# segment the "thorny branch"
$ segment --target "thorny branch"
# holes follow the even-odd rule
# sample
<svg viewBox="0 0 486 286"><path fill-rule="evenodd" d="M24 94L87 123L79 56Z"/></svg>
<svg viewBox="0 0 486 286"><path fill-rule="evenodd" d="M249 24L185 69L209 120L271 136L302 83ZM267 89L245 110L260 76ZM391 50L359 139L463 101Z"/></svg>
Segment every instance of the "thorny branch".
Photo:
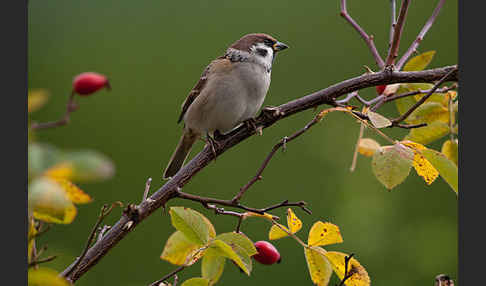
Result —
<svg viewBox="0 0 486 286"><path fill-rule="evenodd" d="M216 158L209 145L204 148L173 177L148 198L136 207L136 216L126 212L122 216L101 239L88 249L82 259L78 259L61 274L73 282L91 268L119 242L125 235L134 230L137 225L163 205L169 200L178 196L178 190L187 183L200 171ZM378 85L409 82L432 82L442 79L446 81L458 81L457 65L430 70L409 72L385 71L367 74L344 81L324 89L281 105L277 107L280 112L274 114L260 115L255 120L255 125L262 128L266 128L285 118L297 113L325 104L336 106L335 100L341 96L361 89ZM232 132L220 141L215 151L217 157L254 134L255 130L244 125Z"/></svg>

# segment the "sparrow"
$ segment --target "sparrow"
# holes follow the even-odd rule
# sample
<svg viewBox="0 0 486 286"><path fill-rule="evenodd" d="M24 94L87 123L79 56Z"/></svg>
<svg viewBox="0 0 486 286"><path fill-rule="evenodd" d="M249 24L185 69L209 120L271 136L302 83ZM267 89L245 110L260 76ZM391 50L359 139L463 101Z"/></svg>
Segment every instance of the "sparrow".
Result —
<svg viewBox="0 0 486 286"><path fill-rule="evenodd" d="M210 144L214 152L215 141L210 135L227 133L245 122L251 122L262 105L270 85L272 65L278 52L289 47L269 35L261 33L254 33L245 35L228 47L224 55L212 61L204 70L199 80L193 88L182 105L182 111L177 122L185 121L181 138L162 177L167 179L175 175L183 165L197 139L205 135L207 144Z"/></svg>

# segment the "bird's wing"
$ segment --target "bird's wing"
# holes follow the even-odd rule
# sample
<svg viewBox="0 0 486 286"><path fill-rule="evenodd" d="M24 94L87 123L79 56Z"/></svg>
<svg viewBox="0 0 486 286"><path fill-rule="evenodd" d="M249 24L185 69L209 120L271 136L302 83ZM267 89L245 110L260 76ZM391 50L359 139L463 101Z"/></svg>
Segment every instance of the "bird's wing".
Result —
<svg viewBox="0 0 486 286"><path fill-rule="evenodd" d="M186 99L182 105L182 111L177 122L180 123L189 107L194 101L202 92L206 85L210 75L216 73L227 72L231 65L231 61L224 56L222 56L213 61L206 67L201 76L199 80L189 93Z"/></svg>

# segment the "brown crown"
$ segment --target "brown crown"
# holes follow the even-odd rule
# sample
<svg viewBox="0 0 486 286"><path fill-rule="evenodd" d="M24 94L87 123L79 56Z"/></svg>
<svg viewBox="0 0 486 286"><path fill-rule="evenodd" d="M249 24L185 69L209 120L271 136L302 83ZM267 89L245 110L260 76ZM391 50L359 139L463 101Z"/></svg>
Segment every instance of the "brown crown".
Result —
<svg viewBox="0 0 486 286"><path fill-rule="evenodd" d="M250 47L256 43L263 42L266 40L270 40L274 43L278 41L277 40L271 36L263 33L254 33L252 34L248 34L244 36L232 44L230 47L235 49L249 52L250 51Z"/></svg>

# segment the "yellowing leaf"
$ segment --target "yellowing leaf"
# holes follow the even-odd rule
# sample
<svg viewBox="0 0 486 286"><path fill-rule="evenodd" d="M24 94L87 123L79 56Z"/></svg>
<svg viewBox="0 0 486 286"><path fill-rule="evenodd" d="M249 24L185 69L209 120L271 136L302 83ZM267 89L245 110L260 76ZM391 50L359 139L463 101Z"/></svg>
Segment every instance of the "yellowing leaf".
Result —
<svg viewBox="0 0 486 286"><path fill-rule="evenodd" d="M210 281L207 279L199 277L195 278L192 278L185 281L180 285L183 286L209 286Z"/></svg>
<svg viewBox="0 0 486 286"><path fill-rule="evenodd" d="M51 167L45 171L44 175L53 178L62 178L67 180L71 180L73 176L73 165L67 162L61 162Z"/></svg>
<svg viewBox="0 0 486 286"><path fill-rule="evenodd" d="M219 252L215 250L210 248L204 255L202 259L202 263L201 267L202 277L208 279L210 282L210 284L214 284L218 281L222 274L225 266L226 257L219 255Z"/></svg>
<svg viewBox="0 0 486 286"><path fill-rule="evenodd" d="M363 138L361 139L360 139L358 147L358 152L363 155L369 157L373 156L373 155L376 151L380 149L380 144L374 140L370 138Z"/></svg>
<svg viewBox="0 0 486 286"><path fill-rule="evenodd" d="M346 280L345 285L348 286L369 286L371 282L367 272L363 266L354 258L351 258L348 264L347 274L352 276ZM345 274L345 257L349 255L344 253L333 251L329 251L324 254L328 259L334 271L341 280L342 280Z"/></svg>
<svg viewBox="0 0 486 286"><path fill-rule="evenodd" d="M367 114L369 118L373 125L377 128L382 128L387 127L392 125L392 123L390 120L383 116L377 113L370 111L368 111Z"/></svg>
<svg viewBox="0 0 486 286"><path fill-rule="evenodd" d="M29 222L28 241L28 261L30 264L32 256L34 244L35 242L35 237L37 234L37 229L36 229L34 224L35 222L33 217L31 217L30 219L29 217Z"/></svg>
<svg viewBox="0 0 486 286"><path fill-rule="evenodd" d="M443 154L434 150L430 149L426 149L421 151L422 155L437 169L440 175L451 187L457 194L458 192L458 169L456 165Z"/></svg>
<svg viewBox="0 0 486 286"><path fill-rule="evenodd" d="M435 121L423 127L411 129L411 130L407 136L405 136L404 140L408 140L416 142L423 144L428 144L443 137L449 133L449 128L448 124L439 121Z"/></svg>
<svg viewBox="0 0 486 286"><path fill-rule="evenodd" d="M45 104L48 100L50 94L49 94L47 90L43 89L33 89L28 91L28 113L33 112L38 110L45 105Z"/></svg>
<svg viewBox="0 0 486 286"><path fill-rule="evenodd" d="M241 233L231 232L227 232L229 233L224 233L217 236L216 239L222 240L224 242L232 247L236 247L235 246L239 247L249 255L247 256L252 256L258 253L258 252L254 244L245 234Z"/></svg>
<svg viewBox="0 0 486 286"><path fill-rule="evenodd" d="M304 248L305 257L306 259L310 275L313 283L319 286L324 286L328 285L330 278L332 274L332 267L330 263L325 255L325 250L318 247L312 248Z"/></svg>
<svg viewBox="0 0 486 286"><path fill-rule="evenodd" d="M457 166L458 164L458 144L457 140L453 141L452 140L448 140L444 142L441 149L441 153L442 153Z"/></svg>
<svg viewBox="0 0 486 286"><path fill-rule="evenodd" d="M449 112L448 108L444 106L440 103L434 102L428 102L423 104L411 113L407 119L407 123L408 122L412 124L427 123L431 123L435 121L442 122L448 124L449 122Z"/></svg>
<svg viewBox="0 0 486 286"><path fill-rule="evenodd" d="M409 174L411 168L414 155L413 156L413 151L399 144L394 144L396 145L382 147L379 151L375 152L372 159L372 170L376 177L384 186L390 190L405 180L405 179Z"/></svg>
<svg viewBox="0 0 486 286"><path fill-rule="evenodd" d="M77 186L71 182L65 179L57 177L50 178L57 182L63 189L65 191L68 198L72 202L76 204L83 204L91 202L92 200L91 196L90 196L84 192Z"/></svg>
<svg viewBox="0 0 486 286"><path fill-rule="evenodd" d="M309 246L321 246L339 243L342 243L343 241L339 228L335 225L331 223L319 221L314 224L309 232L308 243Z"/></svg>
<svg viewBox="0 0 486 286"><path fill-rule="evenodd" d="M72 165L72 172L70 180L77 182L92 182L105 180L110 178L114 175L115 169L114 165L111 159L103 154L96 151L90 150L81 150L79 151L74 151L66 153L64 157L64 160Z"/></svg>
<svg viewBox="0 0 486 286"><path fill-rule="evenodd" d="M171 221L173 226L178 230L182 232L187 238L189 240L199 245L203 245L207 244L210 238L211 228L214 230L214 228L208 219L198 212L189 208L181 207L171 207L169 213L171 217Z"/></svg>
<svg viewBox="0 0 486 286"><path fill-rule="evenodd" d="M41 267L37 269L31 268L28 271L28 286L67 286L72 285L68 281L58 275L60 274L54 270L45 267Z"/></svg>
<svg viewBox="0 0 486 286"><path fill-rule="evenodd" d="M236 263L238 267L244 271L249 276L252 269L252 264L250 256L244 251L238 247L231 246L219 239L214 239L216 240L211 241L210 248L216 251L219 251L219 256L224 256L230 259Z"/></svg>
<svg viewBox="0 0 486 286"><path fill-rule="evenodd" d="M62 187L56 182L46 177L41 177L32 181L29 186L28 197L28 202L29 206L33 211L34 218L48 222L63 224L68 224L72 222L76 216L77 210L66 194Z"/></svg>
<svg viewBox="0 0 486 286"><path fill-rule="evenodd" d="M419 71L425 69L432 60L436 52L437 51L428 51L414 57L407 62L403 68L403 71Z"/></svg>
<svg viewBox="0 0 486 286"><path fill-rule="evenodd" d="M287 224L289 228L291 233L295 233L299 231L302 227L302 222L295 214L290 207L289 209L288 207L287 214Z"/></svg>
<svg viewBox="0 0 486 286"><path fill-rule="evenodd" d="M277 224L280 226L274 225L273 224L269 232L269 240L274 240L282 238L288 236L288 233L281 229L282 228L290 232L287 227L284 226L280 224Z"/></svg>
<svg viewBox="0 0 486 286"><path fill-rule="evenodd" d="M251 212L247 211L249 212L245 212L244 215L245 218L251 217L255 217L264 218L271 221L279 219L279 217L273 215L268 213L258 214L260 213Z"/></svg>
<svg viewBox="0 0 486 286"><path fill-rule="evenodd" d="M41 143L30 143L28 146L28 174L29 178L41 175L49 168L58 163L62 158L62 152L57 148L49 144Z"/></svg>
<svg viewBox="0 0 486 286"><path fill-rule="evenodd" d="M408 141L404 141L403 144L412 147L414 154L414 159L413 164L414 168L419 176L421 176L428 185L435 181L435 180L439 175L439 173L433 166L420 152L420 150L424 150L427 148L420 144L414 142Z"/></svg>
<svg viewBox="0 0 486 286"><path fill-rule="evenodd" d="M196 262L200 257L199 252L200 246L188 240L182 232L176 231L171 235L167 241L163 251L160 258L169 262L176 265L185 265L189 266Z"/></svg>

